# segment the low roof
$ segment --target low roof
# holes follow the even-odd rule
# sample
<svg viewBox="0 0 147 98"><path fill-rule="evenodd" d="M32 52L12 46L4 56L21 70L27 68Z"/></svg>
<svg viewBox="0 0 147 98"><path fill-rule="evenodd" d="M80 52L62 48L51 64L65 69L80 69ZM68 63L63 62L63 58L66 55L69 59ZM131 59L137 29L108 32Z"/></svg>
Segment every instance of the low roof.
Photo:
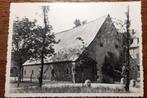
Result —
<svg viewBox="0 0 147 98"><path fill-rule="evenodd" d="M106 19L106 18L111 16L107 15L104 15L106 16L103 16L99 18L82 25L77 27L75 27L71 29L57 33L55 34L55 38L56 40L60 40L60 42L58 44L54 45L55 53L56 55L53 56L46 59L45 62L46 63L52 62L67 61L75 61L83 51L82 49L83 45L81 40L83 40L85 48L86 47L88 47L91 42L92 42L102 25ZM31 61L30 60L26 61L23 65L27 65L36 64L40 63L40 61Z"/></svg>

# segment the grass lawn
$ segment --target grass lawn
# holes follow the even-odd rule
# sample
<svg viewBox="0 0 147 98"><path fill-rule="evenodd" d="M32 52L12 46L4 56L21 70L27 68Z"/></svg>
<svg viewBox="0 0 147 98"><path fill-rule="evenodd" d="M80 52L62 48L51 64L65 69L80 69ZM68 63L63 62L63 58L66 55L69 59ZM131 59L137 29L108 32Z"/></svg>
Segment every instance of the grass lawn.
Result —
<svg viewBox="0 0 147 98"><path fill-rule="evenodd" d="M14 81L10 83L10 85L11 83L10 88L16 88L20 89L23 88L27 88L35 86L38 86L39 85L38 82L34 82L24 81L21 82L19 87L17 87L17 83L18 82Z"/></svg>
<svg viewBox="0 0 147 98"><path fill-rule="evenodd" d="M125 94L125 90L121 89L117 89L116 87L116 89L108 88L101 87L97 88L93 88L81 87L57 87L53 88L43 87L42 89L38 87L34 88L32 88L20 89L16 91L13 92L18 93L123 93L124 92Z"/></svg>
<svg viewBox="0 0 147 98"><path fill-rule="evenodd" d="M20 83L20 87L17 87L17 83L16 82L12 82L14 83L11 83L11 87L10 92L13 93L125 93L125 90L121 88L116 88L104 87L102 86L94 88L92 87L80 87L72 85L73 86L69 86L65 85L67 86L57 87L48 87L44 86L41 88L38 87L38 83L36 81L35 83L25 82Z"/></svg>

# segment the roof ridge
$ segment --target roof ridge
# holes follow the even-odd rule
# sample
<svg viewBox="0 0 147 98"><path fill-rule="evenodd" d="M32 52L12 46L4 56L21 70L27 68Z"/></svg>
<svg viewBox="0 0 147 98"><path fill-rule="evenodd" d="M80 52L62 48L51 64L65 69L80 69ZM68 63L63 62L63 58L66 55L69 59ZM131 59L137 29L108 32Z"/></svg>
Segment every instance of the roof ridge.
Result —
<svg viewBox="0 0 147 98"><path fill-rule="evenodd" d="M77 27L68 29L66 30L64 30L60 32L55 33L54 35L57 35L63 33L67 31L73 30L83 26L95 21L109 15L109 14L105 15L104 15L95 19L90 21L85 24L83 24Z"/></svg>

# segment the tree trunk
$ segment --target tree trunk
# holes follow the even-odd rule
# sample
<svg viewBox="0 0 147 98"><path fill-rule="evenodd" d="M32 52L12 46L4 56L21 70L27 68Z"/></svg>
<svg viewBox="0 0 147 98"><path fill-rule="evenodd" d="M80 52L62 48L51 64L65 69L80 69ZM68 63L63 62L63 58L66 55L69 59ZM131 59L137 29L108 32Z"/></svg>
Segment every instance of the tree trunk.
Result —
<svg viewBox="0 0 147 98"><path fill-rule="evenodd" d="M22 65L21 76L21 81L23 81L23 75L24 67Z"/></svg>
<svg viewBox="0 0 147 98"><path fill-rule="evenodd" d="M45 45L44 47L45 41L45 35L47 32L47 23L46 14L47 8L45 7L43 7L43 14L44 20L43 18L44 22L44 26L45 26L42 38L43 38L42 46L41 57L41 67L39 81L39 87L41 88L42 87L43 77L43 73L44 59L44 51Z"/></svg>
<svg viewBox="0 0 147 98"><path fill-rule="evenodd" d="M41 62L41 67L39 80L39 87L41 88L42 87L43 77L43 68L44 62L43 53L42 51Z"/></svg>
<svg viewBox="0 0 147 98"><path fill-rule="evenodd" d="M17 83L17 87L21 86L20 85L22 73L22 64L20 63L19 67L18 78Z"/></svg>
<svg viewBox="0 0 147 98"><path fill-rule="evenodd" d="M128 93L129 91L130 80L129 75L129 70L127 68L126 77L126 82L125 89Z"/></svg>
<svg viewBox="0 0 147 98"><path fill-rule="evenodd" d="M22 75L22 60L20 56L19 61L19 67L18 78L17 85L19 88L20 84Z"/></svg>

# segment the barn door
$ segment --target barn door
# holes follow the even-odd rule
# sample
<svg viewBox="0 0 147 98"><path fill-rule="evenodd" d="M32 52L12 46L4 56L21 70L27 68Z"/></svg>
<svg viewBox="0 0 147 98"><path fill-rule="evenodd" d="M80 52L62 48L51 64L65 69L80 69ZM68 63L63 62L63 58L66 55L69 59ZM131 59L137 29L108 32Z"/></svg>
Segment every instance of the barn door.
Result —
<svg viewBox="0 0 147 98"><path fill-rule="evenodd" d="M90 80L92 82L96 81L96 74L97 76L96 69L96 62L92 61L93 62L89 62L85 64L85 67L83 67L82 76L83 81L88 80Z"/></svg>

